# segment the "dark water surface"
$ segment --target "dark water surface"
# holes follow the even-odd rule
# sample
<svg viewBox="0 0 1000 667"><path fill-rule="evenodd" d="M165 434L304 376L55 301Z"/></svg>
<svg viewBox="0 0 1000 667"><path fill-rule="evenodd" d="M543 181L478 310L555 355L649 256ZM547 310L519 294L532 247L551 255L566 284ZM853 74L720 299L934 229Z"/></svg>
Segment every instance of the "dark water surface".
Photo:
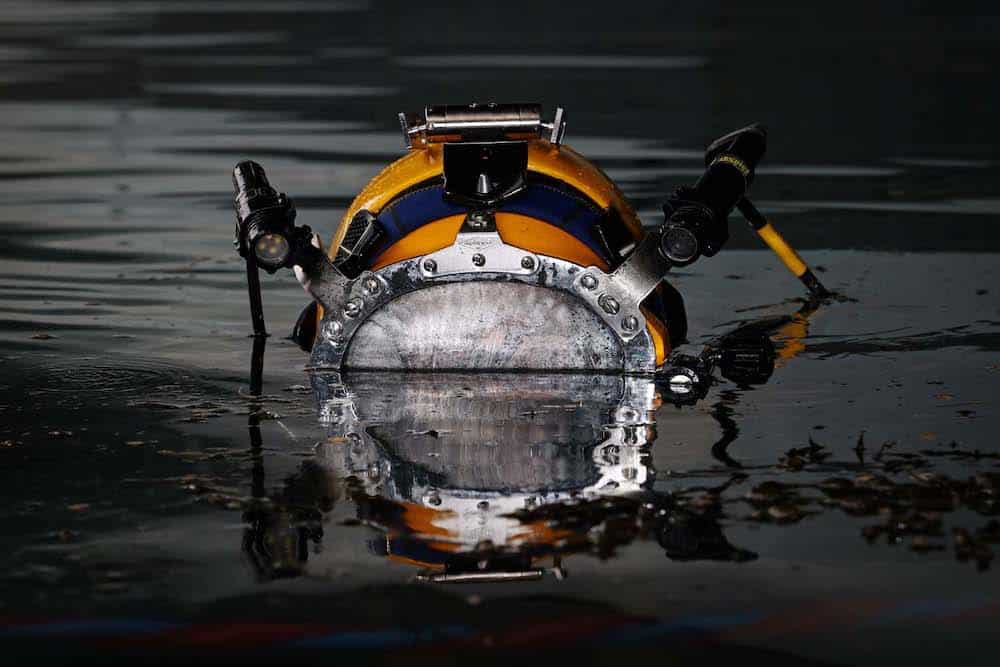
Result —
<svg viewBox="0 0 1000 667"><path fill-rule="evenodd" d="M1000 611L1000 451L995 394L1000 384L1000 142L995 131L1000 20L964 3L843 3L791 9L779 3L706 2L686 10L647 6L574 8L517 3L242 2L13 2L0 12L0 459L0 641L34 651L102 650L173 655L242 649L276 658L299 649L389 651L392 656L440 656L483 645L514 652L585 647L591 656L620 660L649 651L659 659L845 663L996 664ZM752 120L768 124L772 138L753 196L833 288L852 299L796 316L775 335L784 359L769 384L750 390L722 382L699 405L615 421L623 386L606 378L351 379L352 405L304 374L304 354L278 334L267 342L264 397L248 396L250 338L242 265L232 248L229 170L242 157L262 161L275 183L296 198L300 220L328 236L358 189L402 150L395 113L434 102L533 100L569 108L568 142L607 170L653 225L665 193L698 177L704 143ZM728 250L675 274L687 302L694 347L746 320L799 312L801 288L734 218ZM286 332L306 299L290 275L265 281L265 312L274 333ZM500 583L427 583L442 564L530 579Z"/></svg>

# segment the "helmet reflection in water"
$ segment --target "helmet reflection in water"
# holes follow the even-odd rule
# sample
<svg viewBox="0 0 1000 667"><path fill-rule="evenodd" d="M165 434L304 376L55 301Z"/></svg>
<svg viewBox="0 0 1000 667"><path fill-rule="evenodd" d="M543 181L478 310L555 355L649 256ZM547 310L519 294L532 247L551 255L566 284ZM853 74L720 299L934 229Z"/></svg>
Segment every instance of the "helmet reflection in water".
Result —
<svg viewBox="0 0 1000 667"><path fill-rule="evenodd" d="M538 374L410 374L405 379L387 372L313 374L313 386L328 438L317 447L316 456L286 485L285 500L296 498L297 516L278 501L255 520L245 547L281 543L284 565L268 569L276 577L302 568L308 556L308 541L320 541L319 517L340 493L356 505L357 518L382 534L369 543L374 554L414 565L419 578L436 581L519 580L564 575L561 558L578 552L607 557L619 546L639 538L658 540L671 558L745 560L755 555L728 545L712 512L694 516L677 509L670 494L654 492L649 447L656 435L652 412L660 405L656 385L647 378L612 375Z"/></svg>

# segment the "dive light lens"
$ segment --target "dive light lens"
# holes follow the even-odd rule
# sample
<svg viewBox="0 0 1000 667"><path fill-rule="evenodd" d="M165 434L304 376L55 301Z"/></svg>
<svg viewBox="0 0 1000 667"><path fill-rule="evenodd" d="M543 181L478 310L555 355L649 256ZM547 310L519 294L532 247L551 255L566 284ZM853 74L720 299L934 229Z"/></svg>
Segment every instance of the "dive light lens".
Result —
<svg viewBox="0 0 1000 667"><path fill-rule="evenodd" d="M674 225L666 229L661 239L661 248L666 257L672 261L681 264L690 262L697 256L699 249L698 239L693 232L686 228L678 225Z"/></svg>
<svg viewBox="0 0 1000 667"><path fill-rule="evenodd" d="M277 268L283 266L288 257L290 252L290 246L287 240L283 235L275 233L266 233L258 237L254 242L254 253L258 263L262 266L269 268Z"/></svg>

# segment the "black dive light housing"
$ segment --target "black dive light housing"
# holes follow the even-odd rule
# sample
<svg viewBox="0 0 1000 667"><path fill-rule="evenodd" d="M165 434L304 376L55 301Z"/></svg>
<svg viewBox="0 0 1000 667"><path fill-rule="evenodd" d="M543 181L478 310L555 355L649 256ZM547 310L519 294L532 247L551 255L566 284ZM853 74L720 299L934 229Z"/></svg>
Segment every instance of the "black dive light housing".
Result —
<svg viewBox="0 0 1000 667"><path fill-rule="evenodd" d="M764 332L745 330L740 329L724 336L708 346L697 356L676 353L671 356L660 374L663 399L677 406L693 405L705 397L714 382L713 370L718 370L722 377L742 387L764 384L769 380L775 368L776 351L772 341Z"/></svg>
<svg viewBox="0 0 1000 667"><path fill-rule="evenodd" d="M718 346L716 364L722 376L728 380L742 386L762 385L769 380L775 368L776 349L769 336L763 333L755 333L746 332L723 337Z"/></svg>
<svg viewBox="0 0 1000 667"><path fill-rule="evenodd" d="M259 275L259 267L272 274L279 270L308 260L307 253L321 253L319 249L312 245L312 230L307 226L295 227L296 211L293 202L283 193L277 192L270 184L262 167L254 161L241 161L233 170L234 202L236 225L234 245L246 262L247 281L254 337L267 337L263 313Z"/></svg>
<svg viewBox="0 0 1000 667"><path fill-rule="evenodd" d="M291 266L297 250L301 248L303 239L308 244L311 238L311 230L307 227L295 228L296 210L291 200L283 193L278 193L270 184L262 167L254 161L244 161L237 164L232 175L235 193L234 204L237 219L235 244L241 256L252 259L255 264L271 274L282 268Z"/></svg>
<svg viewBox="0 0 1000 667"><path fill-rule="evenodd" d="M753 179L756 167L766 151L766 129L757 123L720 137L707 147L705 157L706 169L694 186L678 188L663 207L666 218L661 239L661 247L664 255L677 265L688 265L702 255L710 257L717 253L728 239L727 219L730 212L744 197Z"/></svg>

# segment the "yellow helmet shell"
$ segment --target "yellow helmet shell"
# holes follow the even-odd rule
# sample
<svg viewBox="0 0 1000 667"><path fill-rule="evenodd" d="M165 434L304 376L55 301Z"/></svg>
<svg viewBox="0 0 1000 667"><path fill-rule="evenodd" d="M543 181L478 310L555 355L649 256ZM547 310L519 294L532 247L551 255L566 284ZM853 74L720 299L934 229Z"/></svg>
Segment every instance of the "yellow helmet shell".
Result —
<svg viewBox="0 0 1000 667"><path fill-rule="evenodd" d="M639 240L643 233L642 225L636 213L616 186L599 168L566 145L555 145L544 139L536 138L528 141L528 174L547 180L583 199L615 223L617 234L626 239ZM426 143L414 147L404 156L388 166L371 180L350 205L330 243L330 257L335 258L351 222L359 211L365 210L376 216L390 209L405 197L440 183L443 176L443 143ZM595 242L585 237L591 229L562 226L551 219L546 220L533 211L506 211L502 205L495 215L497 231L505 243L530 252L549 256L583 266L595 266L606 272L614 269L614 259ZM366 268L373 270L440 250L454 244L466 215L460 210L428 210L426 220L421 219L417 225L397 231L386 246L372 255ZM649 308L643 308L648 330L656 349L657 364L662 364L669 351L669 338L666 324Z"/></svg>

